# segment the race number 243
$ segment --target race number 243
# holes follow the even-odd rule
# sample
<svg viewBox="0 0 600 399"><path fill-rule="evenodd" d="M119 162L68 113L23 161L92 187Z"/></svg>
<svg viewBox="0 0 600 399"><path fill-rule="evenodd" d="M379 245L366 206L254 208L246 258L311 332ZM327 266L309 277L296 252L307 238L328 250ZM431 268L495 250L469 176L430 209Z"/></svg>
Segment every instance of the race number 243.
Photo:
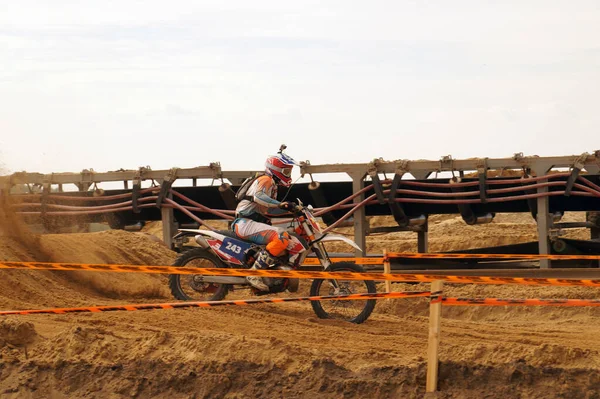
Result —
<svg viewBox="0 0 600 399"><path fill-rule="evenodd" d="M240 246L236 245L231 242L227 242L226 249L227 250L231 252L233 252L237 254L240 254L242 249Z"/></svg>

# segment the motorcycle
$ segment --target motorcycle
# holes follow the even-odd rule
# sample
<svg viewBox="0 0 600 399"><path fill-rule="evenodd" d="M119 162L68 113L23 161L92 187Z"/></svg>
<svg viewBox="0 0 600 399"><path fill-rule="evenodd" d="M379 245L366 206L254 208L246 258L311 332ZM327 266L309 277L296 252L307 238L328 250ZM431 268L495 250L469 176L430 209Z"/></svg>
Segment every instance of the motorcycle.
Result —
<svg viewBox="0 0 600 399"><path fill-rule="evenodd" d="M180 267L228 268L249 269L260 252L265 247L238 238L234 232L229 230L210 230L180 229L174 240L177 246L184 250L172 265ZM352 240L338 234L324 233L314 215L312 205L305 206L298 200L298 204L292 214L292 218L285 230L289 233L295 245L291 245L283 256L277 257L277 261L271 270L296 270L301 266L309 254L314 253L324 270L330 272L365 272L362 266L348 262L332 263L325 248L325 242L341 241L361 250ZM269 287L269 291L260 291L250 285L245 277L173 274L169 276L169 286L174 297L180 300L211 301L223 300L229 293L237 290L248 289L255 295L261 295L285 292L298 292L300 280L292 278L263 278L265 283ZM312 308L319 318L333 318L345 320L357 324L365 321L373 311L377 300L328 300L324 301L311 301ZM314 279L310 288L310 296L342 295L360 293L377 293L374 281L322 279ZM198 247L182 246L193 236Z"/></svg>

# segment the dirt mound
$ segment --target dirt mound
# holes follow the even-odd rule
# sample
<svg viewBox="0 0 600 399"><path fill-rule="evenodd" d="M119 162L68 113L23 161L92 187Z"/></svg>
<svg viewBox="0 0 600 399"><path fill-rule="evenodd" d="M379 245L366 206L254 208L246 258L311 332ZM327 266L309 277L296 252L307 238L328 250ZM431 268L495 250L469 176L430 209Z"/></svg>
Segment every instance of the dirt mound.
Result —
<svg viewBox="0 0 600 399"><path fill-rule="evenodd" d="M0 320L0 347L3 347L4 345L21 346L29 344L33 342L37 336L33 323L17 319L9 319Z"/></svg>
<svg viewBox="0 0 600 399"><path fill-rule="evenodd" d="M40 236L31 232L30 230L18 215L12 210L11 205L6 196L0 195L0 254L4 252L13 251L17 252L19 259L27 258L27 260L46 261L50 261L50 256L42 251L40 244Z"/></svg>
<svg viewBox="0 0 600 399"><path fill-rule="evenodd" d="M122 300L168 298L169 293L166 287L167 276L123 273L99 273L84 271L65 272L53 271L3 270L0 282L0 306L7 308L23 308L45 306L77 306L90 303L91 300L102 301L106 298ZM37 250L31 251L19 237L4 237L0 246L0 260L19 260L24 261L41 260L36 255L43 254L42 260L60 262L172 265L176 254L143 233L130 233L118 230L112 230L97 233L77 234L55 234L38 237L34 240Z"/></svg>

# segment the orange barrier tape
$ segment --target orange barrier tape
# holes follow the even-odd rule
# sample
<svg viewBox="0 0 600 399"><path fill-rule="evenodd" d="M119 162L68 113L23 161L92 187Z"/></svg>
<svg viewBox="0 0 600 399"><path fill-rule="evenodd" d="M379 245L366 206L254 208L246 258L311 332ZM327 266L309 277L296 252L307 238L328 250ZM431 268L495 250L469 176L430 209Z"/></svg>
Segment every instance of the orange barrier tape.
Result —
<svg viewBox="0 0 600 399"><path fill-rule="evenodd" d="M299 301L345 300L368 300L373 299L396 298L429 297L432 293L426 292L403 292L381 293L370 293L343 295L302 297L290 298L273 298L223 301L176 302L172 303L144 304L135 304L111 306L100 306L69 308L61 308L34 310L0 311L0 316L15 315L50 314L81 313L88 313L116 311L127 311L168 309L201 307L232 306L241 306L255 304L292 302Z"/></svg>
<svg viewBox="0 0 600 399"><path fill-rule="evenodd" d="M474 305L497 306L569 306L573 307L588 306L600 306L600 300L565 299L511 299L489 298L449 298L443 297L442 300L443 305L456 306Z"/></svg>
<svg viewBox="0 0 600 399"><path fill-rule="evenodd" d="M529 254L459 254L437 253L387 253L387 255L384 259L384 261L388 261L391 259L399 259L403 258L408 259L478 259L533 259L537 260L541 259L556 260L600 260L600 255L551 255Z"/></svg>
<svg viewBox="0 0 600 399"><path fill-rule="evenodd" d="M368 258L362 257L358 258L330 258L331 263L345 262L349 262L362 265L380 265L384 264L384 257L370 257ZM303 263L303 265L319 265L321 264L318 258L306 258Z"/></svg>
<svg viewBox="0 0 600 399"><path fill-rule="evenodd" d="M419 274L394 274L366 272L362 273L354 272L337 272L278 270L260 270L217 268L202 268L163 266L147 266L108 264L49 263L37 262L12 262L0 261L0 269L67 270L84 270L104 272L140 272L158 274L200 274L218 276L237 276L241 277L250 276L309 279L373 280L382 281L411 282L430 282L438 280L443 280L450 283L475 284L506 284L548 286L587 286L600 287L600 279L577 279L502 277L474 276L435 275Z"/></svg>

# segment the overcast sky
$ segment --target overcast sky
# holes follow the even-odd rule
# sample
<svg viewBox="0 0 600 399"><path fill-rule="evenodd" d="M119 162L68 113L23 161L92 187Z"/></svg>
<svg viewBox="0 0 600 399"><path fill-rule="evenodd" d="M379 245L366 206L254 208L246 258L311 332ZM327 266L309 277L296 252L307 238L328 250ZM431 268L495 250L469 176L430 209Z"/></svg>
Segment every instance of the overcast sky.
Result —
<svg viewBox="0 0 600 399"><path fill-rule="evenodd" d="M265 157L286 142L290 156L316 164L366 162L376 159L437 159L450 153L455 157L510 157L516 151L531 155L570 155L600 149L600 1L486 1L482 0L398 1L162 1L22 0L0 2L0 161L8 172L24 170L42 172L77 172L85 168L104 171L150 165L153 169L202 166L218 160L226 170L262 168Z"/></svg>

